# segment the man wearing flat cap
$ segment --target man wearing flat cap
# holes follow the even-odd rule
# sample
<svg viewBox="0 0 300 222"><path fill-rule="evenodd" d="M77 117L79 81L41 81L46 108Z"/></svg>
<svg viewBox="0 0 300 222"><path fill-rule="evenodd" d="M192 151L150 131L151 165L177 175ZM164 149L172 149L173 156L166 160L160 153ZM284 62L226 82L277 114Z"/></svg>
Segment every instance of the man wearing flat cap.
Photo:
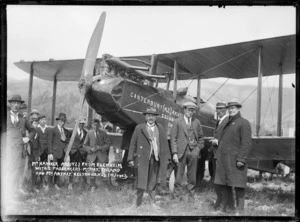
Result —
<svg viewBox="0 0 300 222"><path fill-rule="evenodd" d="M38 119L39 124L38 125L36 129L38 136L37 135L38 140L39 150L39 157L41 162L47 162L48 156L48 134L51 128L47 125L47 119L45 115L41 114ZM48 178L48 176L41 176L42 179L41 180L43 184L43 188L46 190L50 189L49 188L49 184L47 184L48 180L45 178Z"/></svg>
<svg viewBox="0 0 300 222"><path fill-rule="evenodd" d="M60 113L58 117L56 119L56 126L50 129L48 133L48 161L52 161L57 163L58 167L61 167L64 160L64 151L68 143L70 138L70 134L68 130L64 128L67 119L65 113ZM54 186L57 190L59 190L58 183L59 177L55 175L54 177L53 175L54 183L53 182ZM52 184L52 177L50 177L50 181L49 182L51 186Z"/></svg>
<svg viewBox="0 0 300 222"><path fill-rule="evenodd" d="M94 119L92 122L92 129L88 131L85 140L83 144L84 149L87 153L87 160L86 158L87 163L94 164L95 167L97 163L108 163L108 151L110 147L111 142L105 130L101 129L100 127L100 123L99 119ZM97 188L95 176L91 176L90 181L91 188L91 192L93 192Z"/></svg>
<svg viewBox="0 0 300 222"><path fill-rule="evenodd" d="M247 159L252 147L251 127L249 121L243 118L240 113L240 109L242 106L237 100L233 100L227 103L229 118L222 131L218 141L218 147L216 155L217 160L216 163L216 168L215 183L221 187L221 194L222 196L220 210L224 212L228 203L232 188L234 187L236 196L237 210L238 215L244 213L244 203L245 189L247 181Z"/></svg>
<svg viewBox="0 0 300 222"><path fill-rule="evenodd" d="M130 144L128 156L128 165L135 168L136 172L136 176L135 181L137 192L136 205L137 207L141 205L144 192L146 190L148 191L149 195L152 200L155 207L157 207L154 202L156 193L156 188L158 183L165 184L167 175L167 166L170 155L166 132L162 125L156 122L157 116L159 115L155 107L148 107L144 113L145 118L145 122L138 124L135 128Z"/></svg>
<svg viewBox="0 0 300 222"><path fill-rule="evenodd" d="M34 121L38 121L39 117L39 111L37 109L33 109L30 113L30 122L32 123Z"/></svg>
<svg viewBox="0 0 300 222"><path fill-rule="evenodd" d="M189 198L193 202L194 198L196 182L196 178L198 161L200 155L200 151L204 146L204 141L201 123L198 119L192 117L196 111L197 107L195 103L191 102L186 102L183 106L184 111L184 115L174 120L172 128L170 137L171 141L171 149L174 163L176 164L175 171L174 198L180 198L183 193L182 180L186 165L187 167L187 180L188 184L187 187Z"/></svg>
<svg viewBox="0 0 300 222"><path fill-rule="evenodd" d="M18 198L22 195L26 194L26 192L23 188L23 173L25 166L25 157L26 151L24 145L29 142L29 139L35 135L35 130L27 119L26 120L21 112L20 114L20 107L24 102L20 95L14 95L8 100L10 109L7 115L6 145L1 149L3 158L1 159L2 167L1 165L2 173L2 181L6 181L2 184L4 189L2 193L6 198L6 195L11 195ZM29 132L26 136L26 130Z"/></svg>
<svg viewBox="0 0 300 222"><path fill-rule="evenodd" d="M71 149L70 152L70 163L76 163L80 164L81 167L83 162L84 164L86 161L87 154L84 148L83 147L83 143L84 143L87 132L84 128L85 123L86 123L85 119L81 118L79 121L77 132ZM73 189L73 176L72 174L69 178L69 182L68 189L71 190ZM83 177L84 186L87 185L87 181L86 177Z"/></svg>

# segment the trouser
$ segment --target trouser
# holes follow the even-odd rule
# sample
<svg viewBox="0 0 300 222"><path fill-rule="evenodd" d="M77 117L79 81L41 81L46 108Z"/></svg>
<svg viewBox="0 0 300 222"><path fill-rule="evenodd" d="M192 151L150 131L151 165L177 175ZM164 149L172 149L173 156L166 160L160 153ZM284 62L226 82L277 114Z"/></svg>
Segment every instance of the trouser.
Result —
<svg viewBox="0 0 300 222"><path fill-rule="evenodd" d="M49 184L52 184L57 185L59 180L59 176L55 175L55 172L57 172L55 168L54 168L53 172L53 176L50 176L49 179ZM64 153L61 158L58 159L58 158L53 157L53 161L51 162L57 162L57 167L62 167L62 164L64 160Z"/></svg>
<svg viewBox="0 0 300 222"><path fill-rule="evenodd" d="M234 201L236 198L237 209L239 213L243 213L244 211L244 202L245 192L245 188L235 187L234 188L236 195L234 199L233 190L231 186L222 185L218 185L221 187L221 196L222 194L221 201L221 207L220 205L221 210L226 211L227 206L230 210L234 210Z"/></svg>
<svg viewBox="0 0 300 222"><path fill-rule="evenodd" d="M159 165L160 165L159 161L156 161L154 156L152 154L149 161L148 175L147 188L150 197L153 201L155 200L156 190L157 181L158 177ZM141 205L143 196L145 190L143 189L137 188L137 200L136 205L139 206Z"/></svg>
<svg viewBox="0 0 300 222"><path fill-rule="evenodd" d="M70 152L70 163L76 163L80 164L80 170L83 174L84 173L82 163L86 162L86 155L82 154L81 153L78 149L77 151L71 154ZM72 174L69 178L69 183L72 183L73 181L74 176ZM83 182L86 183L87 183L87 179L86 176L83 176Z"/></svg>
<svg viewBox="0 0 300 222"><path fill-rule="evenodd" d="M199 149L195 147L194 149L189 149L191 148L187 147L185 152L181 159L180 159L178 164L175 168L175 176L174 193L177 197L182 195L182 180L186 165L187 167L187 184L188 182L187 189L190 196L194 196L196 184L197 178L196 180L197 172L197 168L199 156Z"/></svg>

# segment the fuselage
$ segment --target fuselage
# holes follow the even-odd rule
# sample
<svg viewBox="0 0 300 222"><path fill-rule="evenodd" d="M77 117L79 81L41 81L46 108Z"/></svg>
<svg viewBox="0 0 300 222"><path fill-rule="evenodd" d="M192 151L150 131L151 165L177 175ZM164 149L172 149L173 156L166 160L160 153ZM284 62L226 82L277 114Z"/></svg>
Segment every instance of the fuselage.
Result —
<svg viewBox="0 0 300 222"><path fill-rule="evenodd" d="M155 107L159 113L157 121L163 125L167 130L168 136L172 126L172 122L183 114L182 104L188 100L194 100L194 97L183 97L177 100L180 102L173 102L172 92L165 90L161 88L157 88L117 76L97 76L91 85L87 87L86 94L86 99L89 104L95 111L97 113L104 117L110 122L124 129L133 128L138 124L144 121L143 111L150 106ZM213 134L215 124L214 115L214 111L211 105L203 102L197 111L194 117L199 119L202 125L204 136L211 137Z"/></svg>

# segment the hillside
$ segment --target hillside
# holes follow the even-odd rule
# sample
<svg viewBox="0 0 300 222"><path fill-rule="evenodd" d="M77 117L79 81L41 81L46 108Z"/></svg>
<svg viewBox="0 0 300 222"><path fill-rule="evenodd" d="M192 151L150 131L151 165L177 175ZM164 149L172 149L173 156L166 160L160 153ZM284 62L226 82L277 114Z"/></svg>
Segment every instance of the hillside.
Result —
<svg viewBox="0 0 300 222"><path fill-rule="evenodd" d="M219 100L229 100L232 98L236 98L243 103L242 115L248 119L251 123L255 123L256 109L256 87L251 85L246 85L242 86L229 83L225 85L217 92L216 92L221 85L211 80L205 80L201 85L201 97L214 105ZM79 93L77 87L77 82L59 82L57 86L56 111L56 115L61 112L65 112L68 117L68 124L72 125L74 119L75 121L76 113L74 111L78 109L79 103ZM50 119L52 107L52 97L53 83L45 80L34 78L33 87L33 95L32 108L37 109L42 113L43 113ZM271 88L264 87L262 91L262 111L261 124L267 129L271 128L276 125L277 120L278 88L271 89ZM295 89L291 87L292 88L284 88L283 101L283 128L295 128ZM16 80L8 79L7 88L7 96L9 97L13 94L20 94L26 102L28 98L28 90L29 80ZM190 88L188 93L195 97L196 94L196 88L194 84ZM83 115L86 116L86 109L85 107ZM212 94L216 94L213 97Z"/></svg>

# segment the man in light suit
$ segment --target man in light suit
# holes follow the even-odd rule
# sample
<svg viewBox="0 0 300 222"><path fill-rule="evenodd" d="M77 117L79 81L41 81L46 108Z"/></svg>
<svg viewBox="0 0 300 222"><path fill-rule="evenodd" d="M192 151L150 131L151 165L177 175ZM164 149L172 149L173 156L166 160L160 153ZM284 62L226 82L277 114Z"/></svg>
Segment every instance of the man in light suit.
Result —
<svg viewBox="0 0 300 222"><path fill-rule="evenodd" d="M185 166L187 166L187 175L188 183L187 188L190 200L194 201L194 196L196 183L196 179L197 167L200 151L204 146L204 141L202 129L200 121L192 117L196 110L197 107L195 103L191 102L187 102L183 105L184 111L184 115L176 119L173 123L170 136L171 142L171 150L174 162L177 166L175 168L175 180L174 189L175 197L180 197L182 194L182 180L185 169Z"/></svg>
<svg viewBox="0 0 300 222"><path fill-rule="evenodd" d="M8 101L10 107L7 114L6 131L6 135L3 136L3 141L6 146L1 147L1 172L2 176L1 179L6 182L2 184L3 191L2 193L6 200L11 200L11 195L15 195L16 198L18 198L28 194L24 188L23 183L23 174L25 166L26 145L32 137L33 138L36 133L36 131L32 126L28 120L24 118L23 113L20 112L20 106L26 102L22 100L21 95L13 95ZM28 135L26 135L26 130L28 131Z"/></svg>
<svg viewBox="0 0 300 222"><path fill-rule="evenodd" d="M60 113L58 117L56 118L57 124L55 127L50 129L48 135L48 160L50 161L57 162L58 167L61 167L64 160L64 151L68 143L70 138L70 134L67 129L63 128L66 121L66 114L64 113ZM58 183L58 176L54 176L54 187L58 190L59 190ZM51 183L51 179L49 182Z"/></svg>
<svg viewBox="0 0 300 222"><path fill-rule="evenodd" d="M89 130L86 136L83 146L87 153L87 163L92 163L96 165L98 163L108 163L108 155L107 153L109 149L111 143L109 138L105 130L101 129L100 128L100 122L98 119L94 119L92 123L92 130ZM97 186L96 185L96 178L92 176L90 180L91 184L91 193L92 191L93 193Z"/></svg>

